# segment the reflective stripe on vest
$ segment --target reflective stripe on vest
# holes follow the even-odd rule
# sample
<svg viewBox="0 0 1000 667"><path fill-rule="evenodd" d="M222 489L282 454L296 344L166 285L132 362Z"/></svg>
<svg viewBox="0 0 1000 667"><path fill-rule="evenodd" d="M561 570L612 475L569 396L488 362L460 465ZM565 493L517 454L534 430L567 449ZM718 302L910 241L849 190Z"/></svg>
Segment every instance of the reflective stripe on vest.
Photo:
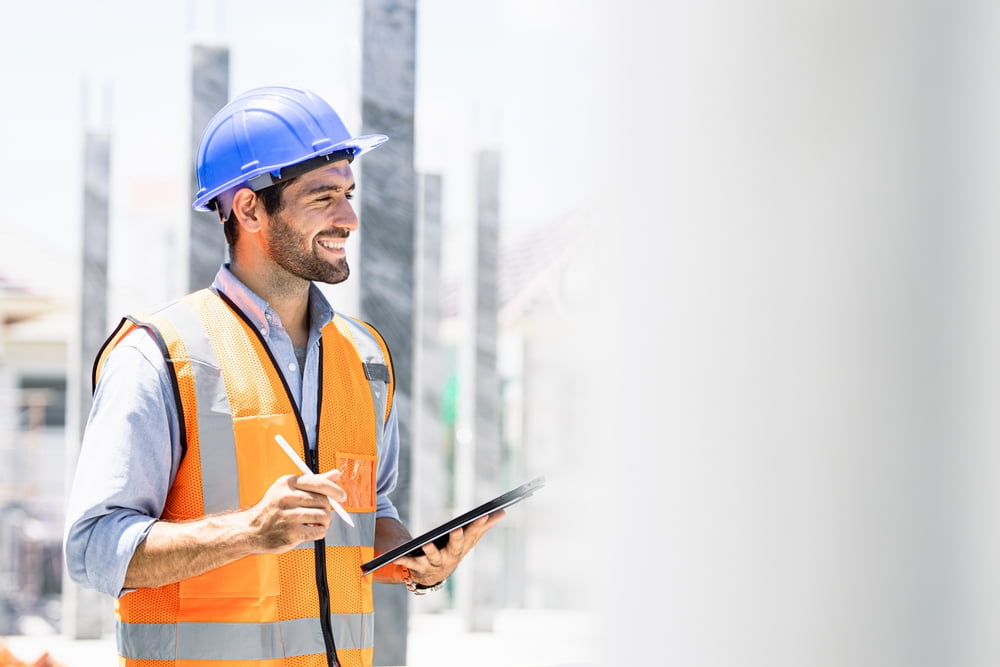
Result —
<svg viewBox="0 0 1000 667"><path fill-rule="evenodd" d="M184 520L252 506L279 475L299 473L272 439L279 431L303 456L305 439L300 419L281 376L254 328L213 293L203 289L150 315L132 317L132 326L120 326L101 353L95 368L95 380L110 349L134 326L144 326L157 335L173 374L187 451L168 496L163 520ZM326 664L324 636L318 617L315 543L305 543L282 555L253 555L199 576L157 589L138 589L119 599L119 650L128 665L133 660L186 660L185 664L222 659L269 661L282 657L317 655L316 664ZM369 326L338 316L322 332L320 426L317 435L320 471L339 467L356 528L334 518L325 541L325 585L329 590L331 624L339 660L345 667L371 664L373 625L370 578L361 579L359 564L373 556L376 469L384 422L392 401L391 365L383 341Z"/></svg>
<svg viewBox="0 0 1000 667"><path fill-rule="evenodd" d="M118 654L132 660L241 660L258 661L325 653L324 641L315 619L308 618L263 624L231 623L121 624L117 627ZM353 623L357 626L335 637L338 647L348 644L352 637L364 633L360 625L366 623L371 627L371 620L352 615L334 623L333 627L343 629ZM186 654L184 647L199 647L196 653ZM369 632L366 649L373 649L372 636Z"/></svg>

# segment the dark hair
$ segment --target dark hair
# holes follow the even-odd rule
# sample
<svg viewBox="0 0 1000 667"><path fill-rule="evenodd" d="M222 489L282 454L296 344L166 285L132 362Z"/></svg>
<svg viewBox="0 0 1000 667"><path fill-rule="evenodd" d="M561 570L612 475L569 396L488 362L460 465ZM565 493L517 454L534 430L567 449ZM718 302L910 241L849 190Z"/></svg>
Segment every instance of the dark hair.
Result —
<svg viewBox="0 0 1000 667"><path fill-rule="evenodd" d="M231 253L238 237L238 226L236 223L236 217L231 211L230 214L223 223L223 228L226 241L230 247Z"/></svg>
<svg viewBox="0 0 1000 667"><path fill-rule="evenodd" d="M260 198L268 215L272 216L281 211L283 207L283 191L297 179L293 178L286 181L281 181L261 190L256 193ZM238 226L235 216L232 211L223 224L224 234L231 253L238 238Z"/></svg>

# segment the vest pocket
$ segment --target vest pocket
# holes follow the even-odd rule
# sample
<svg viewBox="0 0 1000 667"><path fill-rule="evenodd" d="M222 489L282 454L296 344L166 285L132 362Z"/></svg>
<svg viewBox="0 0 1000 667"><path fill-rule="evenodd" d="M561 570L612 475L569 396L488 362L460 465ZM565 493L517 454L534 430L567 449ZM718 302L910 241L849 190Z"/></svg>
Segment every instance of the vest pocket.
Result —
<svg viewBox="0 0 1000 667"><path fill-rule="evenodd" d="M255 597L261 595L277 595L279 590L276 556L268 554L248 556L195 577L180 581L180 597Z"/></svg>
<svg viewBox="0 0 1000 667"><path fill-rule="evenodd" d="M344 504L346 509L361 512L373 512L376 508L376 456L350 453L338 453L336 459L337 467L342 473L340 480L336 483L347 493L347 500Z"/></svg>
<svg viewBox="0 0 1000 667"><path fill-rule="evenodd" d="M196 621L260 622L265 618L258 618L274 605L280 589L277 556L265 554L248 556L195 577L178 582L179 621Z"/></svg>

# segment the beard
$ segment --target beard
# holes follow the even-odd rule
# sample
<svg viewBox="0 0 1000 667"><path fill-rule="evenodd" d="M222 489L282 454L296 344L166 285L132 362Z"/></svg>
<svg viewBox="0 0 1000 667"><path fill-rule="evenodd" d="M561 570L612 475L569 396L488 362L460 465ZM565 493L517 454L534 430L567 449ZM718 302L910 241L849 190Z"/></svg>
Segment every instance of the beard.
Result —
<svg viewBox="0 0 1000 667"><path fill-rule="evenodd" d="M335 284L345 281L351 274L346 258L342 258L333 263L318 255L315 240L307 241L304 235L298 233L287 224L281 214L277 213L271 217L271 224L268 229L267 239L272 259L286 271L304 280ZM336 238L347 238L347 232L333 232L325 236ZM307 244L310 250L306 250Z"/></svg>

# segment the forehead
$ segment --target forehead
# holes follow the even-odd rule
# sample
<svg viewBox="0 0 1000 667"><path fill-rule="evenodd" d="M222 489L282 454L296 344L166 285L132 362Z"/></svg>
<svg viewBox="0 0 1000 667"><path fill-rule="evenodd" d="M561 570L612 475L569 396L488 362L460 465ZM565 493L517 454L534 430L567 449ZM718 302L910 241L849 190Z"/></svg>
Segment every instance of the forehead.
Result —
<svg viewBox="0 0 1000 667"><path fill-rule="evenodd" d="M354 186L355 180L350 163L346 160L341 160L310 171L298 177L286 190L286 194L293 197L305 196L313 192L329 190L346 190Z"/></svg>

